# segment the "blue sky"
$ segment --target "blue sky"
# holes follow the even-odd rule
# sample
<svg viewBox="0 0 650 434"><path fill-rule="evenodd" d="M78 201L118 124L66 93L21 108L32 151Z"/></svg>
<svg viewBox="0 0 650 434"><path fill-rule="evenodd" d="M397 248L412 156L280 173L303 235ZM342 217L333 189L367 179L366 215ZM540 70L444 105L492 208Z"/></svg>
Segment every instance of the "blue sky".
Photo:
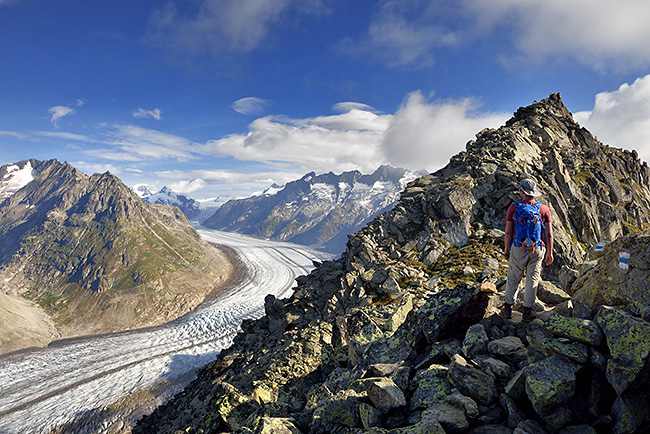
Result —
<svg viewBox="0 0 650 434"><path fill-rule="evenodd" d="M517 109L558 91L575 118L602 141L613 146L637 150L642 160L650 160L650 2L643 0L453 0L184 0L154 1L0 0L0 165L30 158L66 160L88 174L110 170L130 185L147 184L156 189L166 185L194 197L245 196L276 183L282 184L310 172L360 170L367 174L382 164L433 171L442 166L484 127L500 127Z"/></svg>

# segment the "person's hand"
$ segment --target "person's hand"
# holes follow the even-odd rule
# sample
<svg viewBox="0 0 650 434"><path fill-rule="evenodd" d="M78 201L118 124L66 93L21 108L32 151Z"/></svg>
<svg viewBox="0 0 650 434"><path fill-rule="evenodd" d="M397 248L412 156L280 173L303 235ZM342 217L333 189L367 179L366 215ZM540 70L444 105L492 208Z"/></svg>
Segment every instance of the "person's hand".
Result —
<svg viewBox="0 0 650 434"><path fill-rule="evenodd" d="M509 249L505 249L504 251L504 255L507 260L509 260L510 254L510 253Z"/></svg>
<svg viewBox="0 0 650 434"><path fill-rule="evenodd" d="M553 263L554 259L554 257L552 251L547 251L546 256L546 265L549 265Z"/></svg>

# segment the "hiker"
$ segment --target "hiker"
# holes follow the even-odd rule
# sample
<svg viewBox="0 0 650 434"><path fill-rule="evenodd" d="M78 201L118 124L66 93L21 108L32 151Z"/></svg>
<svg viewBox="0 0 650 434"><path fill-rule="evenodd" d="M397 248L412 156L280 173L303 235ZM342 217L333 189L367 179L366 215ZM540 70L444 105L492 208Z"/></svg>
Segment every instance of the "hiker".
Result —
<svg viewBox="0 0 650 434"><path fill-rule="evenodd" d="M542 194L534 180L524 179L520 182L518 191L522 201L511 204L506 215L506 222L504 255L509 262L505 295L505 303L502 310L503 316L509 319L512 315L512 308L516 291L525 271L526 279L523 306L524 306L522 322L531 322L537 315L533 308L536 300L536 296L543 260L549 266L553 261L553 244L552 217L548 207L538 202L534 198Z"/></svg>

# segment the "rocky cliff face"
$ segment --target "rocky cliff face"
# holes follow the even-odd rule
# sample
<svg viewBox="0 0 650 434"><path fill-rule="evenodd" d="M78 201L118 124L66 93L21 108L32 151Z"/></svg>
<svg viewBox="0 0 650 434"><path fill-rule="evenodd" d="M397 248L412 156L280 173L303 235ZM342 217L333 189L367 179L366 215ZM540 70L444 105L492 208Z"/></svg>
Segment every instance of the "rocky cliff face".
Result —
<svg viewBox="0 0 650 434"><path fill-rule="evenodd" d="M142 326L158 324L179 316L197 306L214 287L228 276L230 265L224 255L202 241L181 212L175 208L146 204L118 179L109 173L87 176L66 163L51 160L47 162L30 161L4 166L0 173L29 173L32 179L6 196L0 205L0 289L7 301L0 309L1 350L6 351L36 344L45 344L54 338L123 330ZM29 315L47 323L49 327L33 330L23 342L23 328L11 322L9 303L24 306Z"/></svg>
<svg viewBox="0 0 650 434"><path fill-rule="evenodd" d="M634 153L603 146L575 122L557 94L546 99L518 110L508 123L497 130L484 130L441 170L410 183L391 212L383 213L351 238L340 260L323 263L310 275L299 279L295 292L288 300L265 299L265 318L245 322L233 346L204 368L183 392L138 424L133 433L216 432L261 433L498 433L639 432L650 424L649 402L650 325L641 313L647 312L648 246L650 215L649 169ZM519 303L511 321L500 317L507 262L502 258L504 218L508 205L518 197L515 191L520 177L536 178L555 217L556 264L545 269L545 278L538 291L539 320L522 324ZM621 249L631 253L626 276L612 280L606 273ZM596 241L616 239L594 258L592 251ZM587 289L605 286L609 294L598 299Z"/></svg>
<svg viewBox="0 0 650 434"><path fill-rule="evenodd" d="M406 184L416 178L416 174L405 170L383 165L371 175L362 175L359 171L348 172L338 175L332 173L317 175L311 172L299 180L268 189L264 194L244 199L232 200L223 205L209 218L202 223L206 226L215 229L238 232L250 235L322 247L329 251L338 253L343 250L348 234L355 232L376 215L387 210L395 203Z"/></svg>

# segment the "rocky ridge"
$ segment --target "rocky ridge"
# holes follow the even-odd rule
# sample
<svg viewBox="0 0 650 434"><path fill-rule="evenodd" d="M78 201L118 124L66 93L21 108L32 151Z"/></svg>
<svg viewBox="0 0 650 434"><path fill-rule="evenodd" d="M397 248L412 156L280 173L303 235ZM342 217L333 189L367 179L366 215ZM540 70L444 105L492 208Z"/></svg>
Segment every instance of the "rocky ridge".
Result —
<svg viewBox="0 0 650 434"><path fill-rule="evenodd" d="M133 433L200 433L223 432L252 433L640 433L649 425L650 326L647 293L650 276L650 171L635 153L604 146L575 122L557 94L520 110L499 130L484 130L442 170L409 183L396 206L351 236L341 259L320 264L310 275L300 278L294 294L287 300L265 299L265 318L245 322L233 346L197 373L197 378L181 393L140 422ZM519 303L510 321L497 314L502 301L507 264L502 256L506 207L517 198L516 187L522 177L536 178L553 213L557 263L547 269L538 293L539 320L522 324ZM592 251L597 241L612 241L599 253ZM630 254L627 268L620 265L620 251Z"/></svg>
<svg viewBox="0 0 650 434"><path fill-rule="evenodd" d="M232 200L225 203L210 217L203 222L205 226L215 229L238 232L255 236L319 247L338 254L344 249L348 234L354 233L378 214L387 210L395 203L406 184L416 178L417 174L404 169L382 166L372 174L364 175L357 171L346 172L339 175L331 173L317 175L313 172L283 186L274 186L268 189L262 194L243 199Z"/></svg>
<svg viewBox="0 0 650 434"><path fill-rule="evenodd" d="M32 345L44 345L56 338L117 331L163 323L193 309L220 283L228 277L231 267L225 253L207 245L177 208L147 204L110 172L87 176L70 165L53 160L45 162L31 160L2 167L0 172L15 173L29 166L32 179L0 201L0 300L1 352L10 351ZM35 321L20 322L22 316L32 317ZM44 324L31 330L31 323Z"/></svg>

